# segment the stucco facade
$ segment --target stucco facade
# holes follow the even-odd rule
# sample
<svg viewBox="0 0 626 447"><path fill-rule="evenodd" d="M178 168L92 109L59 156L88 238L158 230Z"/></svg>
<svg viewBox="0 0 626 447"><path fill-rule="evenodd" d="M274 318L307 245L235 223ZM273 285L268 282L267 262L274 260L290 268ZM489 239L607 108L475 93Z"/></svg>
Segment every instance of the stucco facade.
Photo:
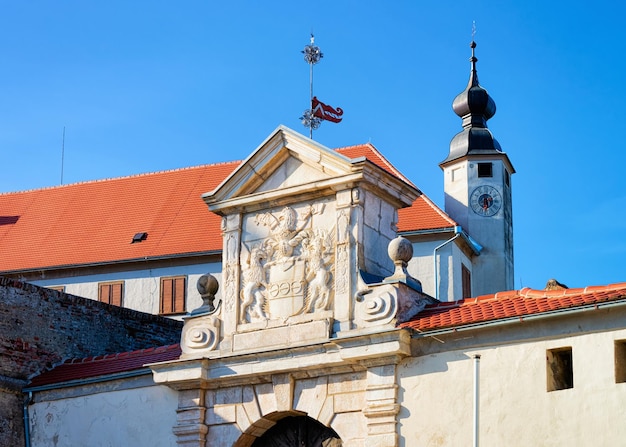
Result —
<svg viewBox="0 0 626 447"><path fill-rule="evenodd" d="M150 377L144 375L143 377L118 380L36 393L36 402L30 405L30 441L32 447L42 446L139 446L172 447L177 444L171 428L175 424L176 414L172 409L176 408L178 396L176 392L166 387L154 385Z"/></svg>

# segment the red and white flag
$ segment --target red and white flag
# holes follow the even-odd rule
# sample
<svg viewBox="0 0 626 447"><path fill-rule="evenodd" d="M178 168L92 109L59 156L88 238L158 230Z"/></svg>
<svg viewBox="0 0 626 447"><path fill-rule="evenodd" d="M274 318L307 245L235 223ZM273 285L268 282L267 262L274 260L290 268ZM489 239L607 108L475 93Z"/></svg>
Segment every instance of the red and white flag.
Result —
<svg viewBox="0 0 626 447"><path fill-rule="evenodd" d="M321 102L315 97L313 97L311 106L313 115L324 120L330 121L335 123L339 123L342 119L343 111L341 108L334 108Z"/></svg>

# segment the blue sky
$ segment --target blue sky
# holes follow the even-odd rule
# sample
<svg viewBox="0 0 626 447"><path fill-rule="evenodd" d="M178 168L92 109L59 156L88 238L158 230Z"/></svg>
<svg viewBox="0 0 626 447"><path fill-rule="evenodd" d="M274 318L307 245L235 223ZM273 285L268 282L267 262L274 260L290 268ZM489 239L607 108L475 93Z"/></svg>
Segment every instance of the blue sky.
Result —
<svg viewBox="0 0 626 447"><path fill-rule="evenodd" d="M342 124L324 123L313 138L330 148L371 142L432 199L443 207L443 178L438 163L447 156L450 139L461 129L461 121L451 110L452 99L467 85L472 24L475 20L479 79L498 105L489 127L518 170L513 177L516 287L542 288L550 277L576 288L625 281L626 229L626 148L622 113L626 99L626 7L622 2L542 1L315 1L228 1L45 1L0 2L0 149L4 166L0 180L0 193L60 184L63 127L66 133L62 182L69 183L246 158L280 123L306 134L298 118L308 106L309 72L300 52L313 32L325 56L315 68L314 92L323 102L345 109Z"/></svg>

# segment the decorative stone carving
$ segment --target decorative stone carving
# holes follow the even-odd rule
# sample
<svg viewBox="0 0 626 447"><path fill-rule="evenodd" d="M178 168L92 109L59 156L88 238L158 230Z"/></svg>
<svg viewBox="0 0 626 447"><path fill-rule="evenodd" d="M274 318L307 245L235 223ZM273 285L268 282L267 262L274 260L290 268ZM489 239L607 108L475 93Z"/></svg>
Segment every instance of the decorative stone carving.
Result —
<svg viewBox="0 0 626 447"><path fill-rule="evenodd" d="M221 321L216 316L208 316L210 317L199 318L185 323L181 337L181 349L184 354L192 354L201 351L203 352L215 350L219 341Z"/></svg>
<svg viewBox="0 0 626 447"><path fill-rule="evenodd" d="M189 316L185 318L185 324L181 336L181 349L183 353L183 357L188 357L200 354L204 352L215 350L220 340L220 335L221 321L217 315L220 309L220 302L218 302L217 308L214 304L215 296L219 288L219 284L216 278L210 274L201 275L197 283L197 289L202 298L203 302L202 306L192 311Z"/></svg>
<svg viewBox="0 0 626 447"><path fill-rule="evenodd" d="M413 254L413 248L411 242L402 237L398 237L389 242L388 253L395 265L394 274L377 283L367 284L361 279L359 290L356 295L355 320L360 327L369 327L402 322L411 318L422 310L428 304L438 302L435 299L423 293L421 283L407 272L407 265Z"/></svg>
<svg viewBox="0 0 626 447"><path fill-rule="evenodd" d="M243 278L240 294L240 324L251 323L265 320L286 319L297 315L330 309L332 302L331 279L335 245L332 231L318 228L314 229L308 228L311 216L323 213L324 204L317 204L306 208L300 215L292 207L285 207L276 215L270 212L258 214L254 220L257 225L269 227L270 233L266 239L256 242L250 248L242 242L242 274Z"/></svg>
<svg viewBox="0 0 626 447"><path fill-rule="evenodd" d="M225 311L229 313L233 312L235 308L236 299L236 295L237 279L236 277L239 266L236 262L229 262L225 264L223 272L223 280L225 285L224 290L223 299L225 303Z"/></svg>
<svg viewBox="0 0 626 447"><path fill-rule="evenodd" d="M191 312L191 315L202 313L210 313L215 311L214 301L215 299L215 295L219 289L219 285L217 279L209 273L200 277L197 282L197 289L203 301L203 305L199 308Z"/></svg>
<svg viewBox="0 0 626 447"><path fill-rule="evenodd" d="M265 251L259 246L252 248L249 254L248 259L243 268L243 288L240 293L241 301L241 306L240 323L253 322L258 320L267 318L264 311L266 293L265 272L263 261L267 259Z"/></svg>
<svg viewBox="0 0 626 447"><path fill-rule="evenodd" d="M376 290L376 293L368 292L357 297L357 305L355 311L355 316L362 326L366 327L371 326L386 324L390 323L395 317L397 312L397 300L392 286L388 286L383 290Z"/></svg>
<svg viewBox="0 0 626 447"><path fill-rule="evenodd" d="M389 243L388 248L388 254L395 266L395 270L392 276L385 278L384 282L389 282L400 281L405 283L414 290L421 292L422 288L420 281L414 278L408 273L407 268L408 262L413 258L413 246L411 242L404 237L398 236Z"/></svg>

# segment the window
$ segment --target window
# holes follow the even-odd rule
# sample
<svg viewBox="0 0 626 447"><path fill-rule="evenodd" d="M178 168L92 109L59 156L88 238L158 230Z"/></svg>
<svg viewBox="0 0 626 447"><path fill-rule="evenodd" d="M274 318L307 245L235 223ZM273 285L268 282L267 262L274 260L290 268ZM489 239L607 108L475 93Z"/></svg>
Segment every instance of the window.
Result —
<svg viewBox="0 0 626 447"><path fill-rule="evenodd" d="M461 168L456 168L451 170L451 178L452 182L453 182L464 179L463 178L463 169Z"/></svg>
<svg viewBox="0 0 626 447"><path fill-rule="evenodd" d="M616 383L626 383L626 340L615 340L615 377Z"/></svg>
<svg viewBox="0 0 626 447"><path fill-rule="evenodd" d="M121 280L120 282L116 282L102 283L99 284L99 295L98 297L99 301L109 304L118 306L122 307L123 297L123 288L124 284Z"/></svg>
<svg viewBox="0 0 626 447"><path fill-rule="evenodd" d="M492 177L493 175L492 163L478 163L478 177Z"/></svg>
<svg viewBox="0 0 626 447"><path fill-rule="evenodd" d="M65 292L65 286L61 286L63 285L59 286L47 286L48 289L55 290L61 292Z"/></svg>
<svg viewBox="0 0 626 447"><path fill-rule="evenodd" d="M506 169L504 170L505 176L505 182L506 186L510 186L510 173Z"/></svg>
<svg viewBox="0 0 626 447"><path fill-rule="evenodd" d="M177 277L173 277L161 278L160 301L160 313L165 315L183 313L185 312L186 290L186 276L179 276Z"/></svg>
<svg viewBox="0 0 626 447"><path fill-rule="evenodd" d="M472 296L471 287L471 273L469 269L463 264L462 265L462 298L468 298Z"/></svg>
<svg viewBox="0 0 626 447"><path fill-rule="evenodd" d="M573 370L572 347L566 347L552 350L547 350L546 361L547 359L547 391L553 391L573 388Z"/></svg>

